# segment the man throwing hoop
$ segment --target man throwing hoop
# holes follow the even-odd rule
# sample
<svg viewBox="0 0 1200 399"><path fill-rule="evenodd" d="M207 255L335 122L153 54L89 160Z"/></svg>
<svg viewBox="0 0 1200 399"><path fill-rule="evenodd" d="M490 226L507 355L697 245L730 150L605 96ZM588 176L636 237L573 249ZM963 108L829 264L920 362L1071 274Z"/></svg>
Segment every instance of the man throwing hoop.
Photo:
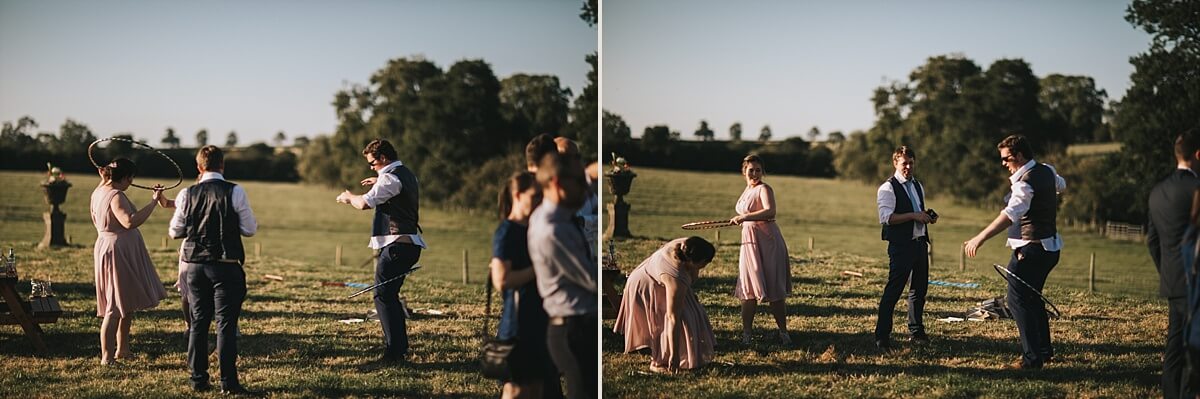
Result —
<svg viewBox="0 0 1200 399"><path fill-rule="evenodd" d="M375 209L370 246L377 251L375 284L379 284L408 272L419 259L421 250L427 247L420 234L419 219L419 185L415 174L401 163L393 146L387 140L377 139L367 144L362 153L369 167L378 173L376 177L370 177L361 181L362 186L371 186L370 190L361 196L352 194L347 190L337 196L336 201L360 210ZM378 287L374 291L374 301L383 331L386 348L379 360L386 363L406 361L409 347L403 305L399 300L399 292L405 278L401 277L395 281Z"/></svg>
<svg viewBox="0 0 1200 399"><path fill-rule="evenodd" d="M1056 228L1057 195L1065 189L1065 182L1052 166L1035 162L1030 141L1024 135L1009 135L997 145L1001 162L1010 172L1011 191L1006 199L1007 205L992 223L965 243L966 254L974 258L978 249L986 240L1007 229L1007 246L1014 249L1007 269L1038 291L1034 292L1023 284L1009 280L1006 299L1018 327L1022 348L1022 357L1006 367L1012 369L1040 369L1054 357L1045 305L1039 294L1050 272L1058 263L1063 242Z"/></svg>

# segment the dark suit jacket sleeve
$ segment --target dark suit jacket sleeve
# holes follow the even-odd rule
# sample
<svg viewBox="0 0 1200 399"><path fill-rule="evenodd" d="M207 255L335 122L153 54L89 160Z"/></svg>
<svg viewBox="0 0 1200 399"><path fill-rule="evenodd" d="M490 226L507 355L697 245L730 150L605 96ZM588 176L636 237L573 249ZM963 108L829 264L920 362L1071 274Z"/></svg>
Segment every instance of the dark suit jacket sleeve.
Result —
<svg viewBox="0 0 1200 399"><path fill-rule="evenodd" d="M1147 240L1147 245L1152 259L1157 270L1161 273L1161 248L1159 235L1151 217L1148 219Z"/></svg>

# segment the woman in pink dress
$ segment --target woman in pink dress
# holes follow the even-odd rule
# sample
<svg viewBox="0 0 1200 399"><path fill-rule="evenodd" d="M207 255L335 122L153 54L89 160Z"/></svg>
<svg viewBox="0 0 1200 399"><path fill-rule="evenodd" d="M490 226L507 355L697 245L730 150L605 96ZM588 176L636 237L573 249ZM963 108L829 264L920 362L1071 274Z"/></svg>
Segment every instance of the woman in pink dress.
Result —
<svg viewBox="0 0 1200 399"><path fill-rule="evenodd" d="M629 276L614 328L615 332L625 334L625 353L649 347L651 357L650 370L654 372L669 372L697 369L713 360L715 337L705 311L692 289L701 269L710 263L715 253L713 245L698 236L670 241L639 265Z"/></svg>
<svg viewBox="0 0 1200 399"><path fill-rule="evenodd" d="M758 301L768 302L778 328L778 337L784 345L792 343L787 328L785 299L791 292L790 268L787 247L780 230L774 220L777 212L773 189L761 180L764 174L763 162L756 154L743 158L742 173L747 184L734 209L738 214L729 221L742 226L741 244L739 262L739 274L734 290L734 296L742 301L741 312L743 328L742 342L747 345L750 341Z"/></svg>
<svg viewBox="0 0 1200 399"><path fill-rule="evenodd" d="M154 307L167 295L150 258L142 237L137 228L149 218L162 195L162 187L156 185L152 201L138 210L123 192L132 184L136 166L131 160L120 158L99 169L101 183L93 192L90 203L91 217L98 233L94 249L97 315L103 318L100 334L102 351L101 364L108 365L132 356L129 346L129 335L133 312Z"/></svg>

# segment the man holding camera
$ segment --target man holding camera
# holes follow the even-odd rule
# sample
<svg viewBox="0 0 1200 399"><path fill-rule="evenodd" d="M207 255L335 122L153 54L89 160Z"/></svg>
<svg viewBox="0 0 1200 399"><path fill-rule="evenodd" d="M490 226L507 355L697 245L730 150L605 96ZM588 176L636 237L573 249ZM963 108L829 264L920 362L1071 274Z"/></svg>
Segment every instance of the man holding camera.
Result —
<svg viewBox="0 0 1200 399"><path fill-rule="evenodd" d="M895 174L881 185L877 192L878 215L882 228L881 238L888 242L889 274L880 303L875 331L875 345L882 350L891 350L890 336L893 326L893 312L907 282L911 281L908 299L908 329L911 334L910 341L917 344L925 344L930 341L924 329L922 316L928 285L929 264L927 256L929 243L928 224L936 223L937 215L932 210L924 211L925 197L923 185L914 178L912 173L915 162L915 151L907 146L900 146L892 155Z"/></svg>

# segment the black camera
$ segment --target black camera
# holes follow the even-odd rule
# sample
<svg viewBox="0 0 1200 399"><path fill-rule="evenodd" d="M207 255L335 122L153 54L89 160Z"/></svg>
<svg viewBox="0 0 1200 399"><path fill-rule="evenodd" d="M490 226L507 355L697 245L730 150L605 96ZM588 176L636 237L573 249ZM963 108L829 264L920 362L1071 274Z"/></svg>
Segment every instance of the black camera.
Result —
<svg viewBox="0 0 1200 399"><path fill-rule="evenodd" d="M924 212L928 215L935 221L938 219L939 215L932 208L927 210Z"/></svg>

